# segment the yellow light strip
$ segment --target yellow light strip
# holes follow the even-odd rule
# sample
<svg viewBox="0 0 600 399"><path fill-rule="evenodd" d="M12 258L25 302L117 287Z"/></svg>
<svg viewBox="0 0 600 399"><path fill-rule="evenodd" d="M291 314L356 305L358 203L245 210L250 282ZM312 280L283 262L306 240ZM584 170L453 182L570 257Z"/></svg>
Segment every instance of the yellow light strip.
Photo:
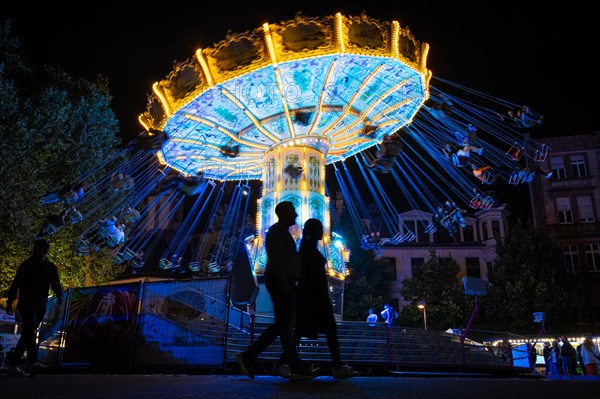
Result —
<svg viewBox="0 0 600 399"><path fill-rule="evenodd" d="M335 23L336 43L338 52L343 53L345 52L345 46L343 32L343 17L341 13L336 13L335 16Z"/></svg>
<svg viewBox="0 0 600 399"><path fill-rule="evenodd" d="M157 151L156 155L157 157L158 162L163 165L166 165L166 160L165 162L164 158L162 154L162 151Z"/></svg>
<svg viewBox="0 0 600 399"><path fill-rule="evenodd" d="M429 45L428 43L424 43L423 42L421 51L420 68L421 73L425 74L427 71L426 66L426 62L429 50Z"/></svg>
<svg viewBox="0 0 600 399"><path fill-rule="evenodd" d="M152 87L154 92L160 100L164 110L168 117L172 117L173 113L172 109L161 86L160 86L158 82L155 82Z"/></svg>
<svg viewBox="0 0 600 399"><path fill-rule="evenodd" d="M262 162L262 158L263 152L254 152L252 153L242 153L236 157L236 164L250 164L256 162ZM193 144L212 149L220 152L222 147L207 142L194 139L178 138L172 138L171 140L172 142L188 144ZM205 159L205 157L201 155L193 155L189 158L196 159ZM177 157L174 159L178 159Z"/></svg>
<svg viewBox="0 0 600 399"><path fill-rule="evenodd" d="M406 104L410 102L414 99L408 98L407 98L391 107L375 115L372 120L375 121L382 118L383 117L387 114L396 110Z"/></svg>
<svg viewBox="0 0 600 399"><path fill-rule="evenodd" d="M288 104L285 98L284 91L279 69L275 69L275 74L276 80L282 101L283 106L285 115L286 115L286 119L291 138L295 138L295 131L289 110Z"/></svg>
<svg viewBox="0 0 600 399"><path fill-rule="evenodd" d="M226 160L221 159L213 157L212 157L207 160L207 162L212 162L216 164L219 164L216 166L223 167L219 165L225 165L229 166L225 169L236 169L236 165L231 165L231 163ZM244 170L252 170L262 168L262 165L255 165L251 167ZM262 158L257 160L262 163ZM248 165L251 165L251 162L249 162ZM211 166L213 165L209 165L207 166Z"/></svg>
<svg viewBox="0 0 600 399"><path fill-rule="evenodd" d="M273 142L276 143L280 142L279 138L264 128L260 122L240 101L232 94L224 88L221 89L222 94L228 98L245 113L245 114L253 123L256 128ZM239 138L240 141L244 139Z"/></svg>
<svg viewBox="0 0 600 399"><path fill-rule="evenodd" d="M264 23L263 27L266 43L270 58L274 69L276 80L282 101L290 135L292 138L295 137L295 132L284 93L282 80L280 74L278 67L278 61L274 46L272 37L268 23ZM279 140L273 140L277 142Z"/></svg>
<svg viewBox="0 0 600 399"><path fill-rule="evenodd" d="M196 49L196 57L198 60L200 64L206 80L208 84L209 88L210 87L214 86L214 79L212 75L212 73L205 58L203 54L202 49L198 49L197 51Z"/></svg>
<svg viewBox="0 0 600 399"><path fill-rule="evenodd" d="M140 114L138 117L138 122L143 126L146 131L149 131L151 127L147 122L147 119L145 115L144 114Z"/></svg>
<svg viewBox="0 0 600 399"><path fill-rule="evenodd" d="M320 97L318 106L317 113L311 126L307 134L308 135L312 134L312 132L317 125L320 119L322 110L323 103L325 98L326 90L328 86L329 80L333 72L338 61L336 58L331 64L326 76L325 83L323 86Z"/></svg>
<svg viewBox="0 0 600 399"><path fill-rule="evenodd" d="M325 130L322 134L325 135L331 131L336 125L346 117L352 108L353 103L364 88L383 67L383 64L381 64L370 73L361 84L349 100L345 106L344 111L340 117ZM355 120L354 125L363 121L360 119L356 121ZM367 112L361 112L362 115L366 115ZM334 135L335 138L338 135ZM343 129L344 131L348 129Z"/></svg>
<svg viewBox="0 0 600 399"><path fill-rule="evenodd" d="M400 59L399 52L399 39L400 27L398 21L392 21L391 28L392 26L391 39L391 53L392 57L396 59Z"/></svg>
<svg viewBox="0 0 600 399"><path fill-rule="evenodd" d="M271 62L273 66L277 67L278 61L276 55L272 38L270 31L269 25L268 23L264 23L263 25L263 29L265 36L266 43L270 58L271 58Z"/></svg>
<svg viewBox="0 0 600 399"><path fill-rule="evenodd" d="M330 154L335 153L337 153L337 149L339 148L343 149L362 142L363 141L363 137L356 135L355 135L346 140L336 142L330 151Z"/></svg>
<svg viewBox="0 0 600 399"><path fill-rule="evenodd" d="M430 81L432 77L432 73L431 71L427 71L425 75L424 82L424 83L426 90L426 97L423 99L425 100L429 98L429 89Z"/></svg>
<svg viewBox="0 0 600 399"><path fill-rule="evenodd" d="M325 178L326 174L325 167L325 155L324 153L320 153L320 192L321 196L326 194L325 189ZM327 225L328 231L330 227L329 224L330 219L329 218L329 213L328 211L327 220ZM330 208L326 207L327 211Z"/></svg>
<svg viewBox="0 0 600 399"><path fill-rule="evenodd" d="M341 145L346 147L347 140L359 135L362 130L362 126L357 129L345 131L343 135L336 136L335 144L331 148L339 147ZM378 129L387 126L400 123L398 119L390 119L390 120L377 124ZM360 137L362 142L365 138L361 136ZM376 118L378 119L373 119L374 122L381 118Z"/></svg>
<svg viewBox="0 0 600 399"><path fill-rule="evenodd" d="M408 79L406 79L393 86L391 89L390 89L384 93L375 101L361 113L361 117L341 130L332 136L337 139L346 132L355 127L357 124L362 123L371 110L390 94L408 82ZM389 113L395 110L401 106L407 103L406 99L388 108L387 108L379 114L370 119L374 122L374 121L380 118L380 115Z"/></svg>
<svg viewBox="0 0 600 399"><path fill-rule="evenodd" d="M376 100L372 104L365 113L365 114L383 101L384 99L395 91L399 89L407 83L409 82L409 79L404 79L406 80L401 81L385 92ZM379 115L390 112L398 108L398 104L404 104L404 100L399 103L397 103L390 107L384 110L371 118L372 122L379 118Z"/></svg>
<svg viewBox="0 0 600 399"><path fill-rule="evenodd" d="M230 138L238 143L245 145L249 147L258 149L265 150L269 148L269 146L240 138L238 138L236 134L220 126L217 126L212 122L203 118L198 117L194 115L188 114L183 115L188 119L192 120L196 122L201 123L210 127L215 128L215 127L220 131L227 135Z"/></svg>
<svg viewBox="0 0 600 399"><path fill-rule="evenodd" d="M302 150L303 154L302 163L302 167L304 171L304 172L301 179L300 186L301 191L307 191L308 189L308 181L307 183L308 177L308 160L307 149L305 146Z"/></svg>

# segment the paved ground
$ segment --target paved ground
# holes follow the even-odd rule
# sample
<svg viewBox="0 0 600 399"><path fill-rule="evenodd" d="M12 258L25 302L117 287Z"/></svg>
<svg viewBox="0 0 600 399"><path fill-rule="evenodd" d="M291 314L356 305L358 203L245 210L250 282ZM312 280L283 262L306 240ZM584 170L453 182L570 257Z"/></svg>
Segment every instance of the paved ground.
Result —
<svg viewBox="0 0 600 399"><path fill-rule="evenodd" d="M564 398L573 399L598 397L600 390L600 380L581 377L570 379L549 379L537 377L509 378L443 374L391 374L387 376L363 376L337 381L330 377L322 376L310 381L293 382L272 376L258 376L252 381L241 375L187 374L141 374L131 375L83 374L62 374L41 374L34 377L11 377L0 375L0 398L12 399L183 399L187 398L226 399L256 399L260 398L297 399L423 399L427 398L454 399L509 399Z"/></svg>

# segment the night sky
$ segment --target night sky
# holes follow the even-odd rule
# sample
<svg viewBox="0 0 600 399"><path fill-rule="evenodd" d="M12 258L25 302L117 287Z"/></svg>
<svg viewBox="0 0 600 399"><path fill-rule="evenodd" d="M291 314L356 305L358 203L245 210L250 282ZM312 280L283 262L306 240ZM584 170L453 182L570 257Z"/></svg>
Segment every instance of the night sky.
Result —
<svg viewBox="0 0 600 399"><path fill-rule="evenodd" d="M162 79L172 70L174 61L183 61L193 56L196 49L209 46L225 38L227 31L242 32L256 28L266 22L275 23L290 19L298 12L308 16L329 15L339 12L345 15L356 15L364 11L371 17L387 21L398 20L402 27L408 27L417 40L429 43L428 67L434 75L516 104L528 105L545 115L544 124L531 132L533 138L587 133L600 128L597 111L599 88L596 63L592 62L600 37L594 12L588 6L571 1L552 8L524 6L517 2L478 2L475 8L449 1L446 5L434 5L426 1L319 1L284 1L277 7L261 5L256 2L194 2L196 6L167 1L162 8L147 2L123 2L117 3L95 2L72 6L58 6L56 2L35 6L27 2L1 6L0 20L12 19L12 35L20 38L22 47L36 65L62 65L71 76L95 80L97 74L109 78L114 108L124 138L134 137L143 130L136 119L144 110L153 83Z"/></svg>

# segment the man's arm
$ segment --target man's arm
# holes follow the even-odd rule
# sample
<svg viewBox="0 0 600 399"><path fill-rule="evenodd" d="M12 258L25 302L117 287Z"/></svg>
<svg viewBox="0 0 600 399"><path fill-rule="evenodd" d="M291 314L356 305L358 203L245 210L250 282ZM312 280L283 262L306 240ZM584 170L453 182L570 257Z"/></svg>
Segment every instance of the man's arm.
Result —
<svg viewBox="0 0 600 399"><path fill-rule="evenodd" d="M23 270L21 266L17 270L17 271L9 289L8 293L7 304L7 314L12 315L13 313L12 305L15 300L23 278Z"/></svg>
<svg viewBox="0 0 600 399"><path fill-rule="evenodd" d="M51 280L50 285L51 283L51 287L52 291L56 294L58 304L61 305L63 301L63 291L62 287L58 273L57 268L53 263L52 265Z"/></svg>
<svg viewBox="0 0 600 399"><path fill-rule="evenodd" d="M286 237L284 236L285 232L278 226L273 228L268 232L265 240L265 244L268 260L271 270L282 271L286 259L284 258L283 249Z"/></svg>

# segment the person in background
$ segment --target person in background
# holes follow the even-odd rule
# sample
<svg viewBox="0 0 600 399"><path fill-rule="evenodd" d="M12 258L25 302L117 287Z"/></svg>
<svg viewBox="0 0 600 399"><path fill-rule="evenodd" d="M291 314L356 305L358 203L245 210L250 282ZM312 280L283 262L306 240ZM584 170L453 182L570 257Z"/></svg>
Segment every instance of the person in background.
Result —
<svg viewBox="0 0 600 399"><path fill-rule="evenodd" d="M115 244L111 246L117 246L124 243L125 241L125 228L124 224L116 224L114 230L111 235L113 239L112 244Z"/></svg>
<svg viewBox="0 0 600 399"><path fill-rule="evenodd" d="M307 369L302 363L296 349L294 331L295 325L297 292L301 269L300 258L296 247L296 243L289 230L295 223L298 215L292 202L288 201L282 201L274 208L279 221L271 225L265 237L265 245L267 256L267 263L264 274L266 288L271 298L273 306L275 321L265 329L257 340L244 351L236 354L236 360L241 370L248 378L253 379L252 366L252 361L270 345L279 336L283 353L278 366L288 365L285 367L279 367L280 375L293 380L307 380L317 377L316 373ZM285 369L289 369L289 375L285 374Z"/></svg>
<svg viewBox="0 0 600 399"><path fill-rule="evenodd" d="M378 316L371 307L368 312L369 314L367 318L367 322L368 322L370 326L374 326L377 322L378 320Z"/></svg>
<svg viewBox="0 0 600 399"><path fill-rule="evenodd" d="M25 352L27 353L28 371L32 376L38 373L45 367L38 361L38 355L36 341L36 332L45 315L50 287L57 297L57 301L60 306L63 301L62 295L63 291L60 281L56 265L48 260L47 255L50 245L46 239L38 239L34 241L32 255L20 264L8 292L7 305L7 311L8 315L13 315L13 303L18 295L17 308L22 325L22 330L13 355L10 360L6 375L13 376L24 376L26 372L17 366Z"/></svg>
<svg viewBox="0 0 600 399"><path fill-rule="evenodd" d="M571 344L566 336L562 335L560 339L562 343L561 352L562 365L563 375L568 376L577 375L577 371L573 369L573 360L576 356L576 352L574 348Z"/></svg>
<svg viewBox="0 0 600 399"><path fill-rule="evenodd" d="M553 340L551 344L550 361L550 375L555 376L559 376L560 374L559 362L560 354L560 347L557 340Z"/></svg>
<svg viewBox="0 0 600 399"><path fill-rule="evenodd" d="M599 370L598 365L600 361L600 354L597 346L591 337L586 337L583 342L581 346L581 353L583 361L586 371L586 375L591 376L596 376L599 374Z"/></svg>
<svg viewBox="0 0 600 399"><path fill-rule="evenodd" d="M580 344L576 346L576 359L577 365L573 366L576 367L579 365L583 375L587 375L586 371L586 367L582 356L582 351L583 343Z"/></svg>
<svg viewBox="0 0 600 399"><path fill-rule="evenodd" d="M360 374L347 365L342 365L336 321L334 316L333 307L329 295L329 286L326 271L327 260L318 249L318 243L323 237L323 225L319 219L308 219L304 225L299 251L301 266L301 272L298 287L297 311L295 335L297 345L302 337L317 339L320 333L325 333L333 364L333 377L337 379L349 378Z"/></svg>
<svg viewBox="0 0 600 399"><path fill-rule="evenodd" d="M529 355L530 365L532 369L531 375L540 375L536 367L537 361L537 350L535 346L536 345L528 344L529 348Z"/></svg>
<svg viewBox="0 0 600 399"><path fill-rule="evenodd" d="M544 344L543 349L543 355L545 364L545 368L544 375L546 376L550 374L551 367L550 363L551 361L551 357L552 347L550 342L546 341Z"/></svg>
<svg viewBox="0 0 600 399"><path fill-rule="evenodd" d="M386 303L383 310L381 311L381 315L386 323L391 327L394 321L398 315L392 306Z"/></svg>

